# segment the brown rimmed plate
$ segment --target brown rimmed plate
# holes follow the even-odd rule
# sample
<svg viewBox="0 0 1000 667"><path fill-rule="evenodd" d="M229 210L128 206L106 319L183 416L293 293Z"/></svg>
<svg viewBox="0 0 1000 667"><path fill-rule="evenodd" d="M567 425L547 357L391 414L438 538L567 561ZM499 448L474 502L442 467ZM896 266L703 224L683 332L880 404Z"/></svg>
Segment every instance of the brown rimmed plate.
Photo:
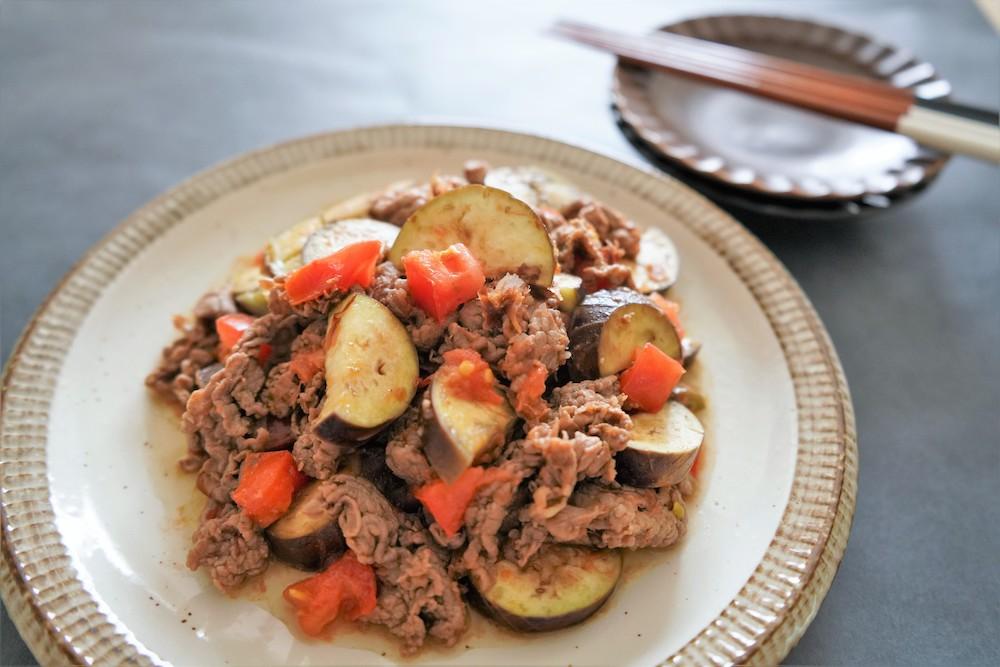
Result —
<svg viewBox="0 0 1000 667"><path fill-rule="evenodd" d="M945 164L949 156L921 146L908 137L839 120L674 75L619 64L613 74L613 102L624 123L665 161L699 178L731 189L780 201L818 203L864 200L873 197L891 198L927 185ZM912 88L919 97L930 99L946 96L951 89L930 64L897 47L882 43L864 34L803 19L755 15L718 15L692 19L664 26L661 30L738 46L839 71L884 80L899 87Z"/></svg>
<svg viewBox="0 0 1000 667"><path fill-rule="evenodd" d="M270 576L233 599L217 593L203 575L189 572L182 565L195 515L193 480L176 472L173 463L185 447L175 414L156 403L142 387L143 375L170 336L170 315L186 310L204 287L223 276L230 260L259 247L262 239L330 202L404 178L455 170L470 156L499 164L537 164L564 177L638 220L669 232L681 254L681 277L673 293L684 302L685 326L705 343L699 363L710 406L705 419L710 445L697 496L689 506L690 528L683 542L667 552L629 555L626 580L601 612L582 626L528 638L498 631L478 616L458 648L428 647L416 661L437 664L637 664L778 663L815 615L843 556L855 505L857 454L852 405L837 355L808 300L778 261L745 228L678 182L557 141L512 132L449 126L384 126L317 135L247 154L192 178L138 210L85 256L42 305L16 347L3 376L4 401L0 415L0 507L3 524L2 594L12 618L41 663L112 664L392 664L395 646L379 634L338 631L333 644L301 637L279 597L283 581Z"/></svg>

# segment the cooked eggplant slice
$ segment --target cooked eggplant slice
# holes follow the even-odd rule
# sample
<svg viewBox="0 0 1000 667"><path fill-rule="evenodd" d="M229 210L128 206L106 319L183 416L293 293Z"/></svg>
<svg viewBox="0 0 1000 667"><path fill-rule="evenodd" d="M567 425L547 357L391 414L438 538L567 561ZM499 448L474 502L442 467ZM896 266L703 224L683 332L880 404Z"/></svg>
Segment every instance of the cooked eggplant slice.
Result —
<svg viewBox="0 0 1000 667"><path fill-rule="evenodd" d="M632 363L635 351L649 341L673 358L680 361L682 354L680 338L667 316L645 296L625 287L612 290L602 290L586 296L574 313L570 329L570 371L575 379L592 379L620 372Z"/></svg>
<svg viewBox="0 0 1000 667"><path fill-rule="evenodd" d="M261 287L261 281L266 277L259 262L252 258L241 258L235 262L228 279L234 300L244 311L257 316L265 314L268 310L269 291Z"/></svg>
<svg viewBox="0 0 1000 667"><path fill-rule="evenodd" d="M697 456L704 437L704 428L696 416L678 401L670 400L657 413L639 413L632 416L633 425L632 438L627 447L616 455L616 468L619 481L636 487L655 488L676 484L683 480L691 468Z"/></svg>
<svg viewBox="0 0 1000 667"><path fill-rule="evenodd" d="M559 309L563 312L568 313L572 313L582 300L584 295L581 278L575 275L562 273L558 273L554 275L552 288L553 287L560 297Z"/></svg>
<svg viewBox="0 0 1000 667"><path fill-rule="evenodd" d="M498 167L488 170L484 184L503 190L533 207L547 206L560 210L582 197L582 193L574 186L553 173L534 166L519 166L515 167Z"/></svg>
<svg viewBox="0 0 1000 667"><path fill-rule="evenodd" d="M675 246L667 234L658 228L649 228L642 233L638 255L634 261L627 260L623 263L629 266L632 272L633 283L638 291L645 293L660 292L667 290L676 282L679 272L679 255Z"/></svg>
<svg viewBox="0 0 1000 667"><path fill-rule="evenodd" d="M525 568L518 568L514 563L504 560L498 562L492 587L485 591L477 591L487 610L498 620L518 631L548 631L560 629L583 621L599 609L612 594L621 576L622 562L620 552L613 550L594 550L576 546L549 544L542 547Z"/></svg>
<svg viewBox="0 0 1000 667"><path fill-rule="evenodd" d="M356 218L337 221L314 232L306 239L301 251L302 263L307 264L313 260L325 257L350 244L373 239L382 241L386 248L390 247L398 234L399 228L388 223L366 218Z"/></svg>
<svg viewBox="0 0 1000 667"><path fill-rule="evenodd" d="M314 232L320 229L323 225L323 219L317 216L302 220L269 240L265 249L265 263L273 276L281 276L289 273L302 266L301 251L306 239Z"/></svg>
<svg viewBox="0 0 1000 667"><path fill-rule="evenodd" d="M317 435L332 442L363 441L373 436L403 413L414 396L419 378L417 353L408 333L400 321L382 304L362 294L352 293L346 297L330 315L325 344L326 395L315 429Z"/></svg>
<svg viewBox="0 0 1000 667"><path fill-rule="evenodd" d="M381 191L361 194L347 199L327 208L322 214L310 217L297 223L269 240L265 250L265 263L273 276L286 275L303 265L302 250L308 238L315 232L332 223L349 219L366 218L373 201ZM390 184L387 190L412 184L408 181Z"/></svg>
<svg viewBox="0 0 1000 667"><path fill-rule="evenodd" d="M680 383L673 388L670 398L677 401L692 411L697 413L705 409L707 402L706 397L700 392L687 385Z"/></svg>
<svg viewBox="0 0 1000 667"><path fill-rule="evenodd" d="M320 569L328 562L342 553L346 547L343 535L336 518L331 515L322 499L322 481L315 481L300 490L286 514L269 526L266 532L273 554L284 562L306 570Z"/></svg>
<svg viewBox="0 0 1000 667"><path fill-rule="evenodd" d="M469 400L457 395L448 382L448 373L460 371L456 368L443 368L431 378L430 397L434 417L425 430L424 451L438 475L447 482L453 481L467 468L505 442L514 424L515 415L506 400L499 404Z"/></svg>
<svg viewBox="0 0 1000 667"><path fill-rule="evenodd" d="M403 225L388 257L398 266L402 268L402 257L410 251L423 249L442 250L455 243L463 243L478 260L487 276L499 277L507 273L517 273L527 281L546 286L551 284L556 264L554 248L544 227L530 206L501 190L480 185L466 185L436 197L413 213Z"/></svg>

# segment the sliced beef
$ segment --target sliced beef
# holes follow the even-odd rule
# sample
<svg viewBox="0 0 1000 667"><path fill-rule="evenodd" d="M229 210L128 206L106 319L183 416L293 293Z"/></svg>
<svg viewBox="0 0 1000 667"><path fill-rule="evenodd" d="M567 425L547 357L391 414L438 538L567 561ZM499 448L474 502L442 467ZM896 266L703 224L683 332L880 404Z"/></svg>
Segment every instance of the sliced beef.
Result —
<svg viewBox="0 0 1000 667"><path fill-rule="evenodd" d="M440 362L440 355L451 349L467 349L475 351L488 363L495 369L505 354L507 339L499 332L492 332L486 328L485 323L484 306L481 300L475 299L462 305L458 312L457 321L450 323L447 328L436 358Z"/></svg>
<svg viewBox="0 0 1000 667"><path fill-rule="evenodd" d="M467 612L459 587L446 570L444 560L430 544L425 530L399 516L392 506L369 481L354 476L337 475L328 480L323 501L337 519L349 547L361 562L374 565L380 586L376 610L361 620L383 625L403 640L405 651L414 652L424 641L427 633L452 645L465 629Z"/></svg>
<svg viewBox="0 0 1000 667"><path fill-rule="evenodd" d="M429 185L421 185L387 191L376 197L370 208L369 216L377 220L385 221L398 226L402 225L411 214L426 203L432 196Z"/></svg>
<svg viewBox="0 0 1000 667"><path fill-rule="evenodd" d="M410 407L404 415L392 428L385 450L385 460L387 465L395 475L414 486L419 486L433 481L435 476L423 448L424 427L426 416L422 413L430 408L428 399L425 395L415 405ZM425 400L429 405L424 406Z"/></svg>
<svg viewBox="0 0 1000 667"><path fill-rule="evenodd" d="M510 381L512 394L517 399L530 371L540 363L549 374L558 369L569 356L565 322L552 295L534 291L519 275L507 274L494 283L486 286L477 300L465 304L459 311L457 322L449 326L439 350L439 354L451 349L471 349L476 351L504 378ZM536 420L547 413L547 407L537 399L529 401L513 401L522 406L521 416Z"/></svg>
<svg viewBox="0 0 1000 667"><path fill-rule="evenodd" d="M502 472L479 489L465 512L464 521L466 537L466 547L454 568L459 574L471 576L479 588L486 589L492 585L493 567L501 555L501 543L509 529L509 520L526 500L525 494L520 493L522 482L534 472L534 466L519 452L516 456L502 460L496 468Z"/></svg>
<svg viewBox="0 0 1000 667"><path fill-rule="evenodd" d="M267 568L269 551L266 541L251 519L233 505L216 506L211 503L209 512L193 536L193 545L187 557L187 565L192 571L205 566L214 584L222 590L229 590L243 584L246 580L263 572Z"/></svg>
<svg viewBox="0 0 1000 667"><path fill-rule="evenodd" d="M557 251L557 257L561 271L569 273L578 273L580 268L604 261L601 251L602 246L601 239L592 225L579 218L569 218L551 232L551 237Z"/></svg>
<svg viewBox="0 0 1000 667"><path fill-rule="evenodd" d="M529 453L537 453L542 461L537 477L531 481L532 501L530 516L534 521L550 518L565 508L578 480L588 477L598 477L608 481L613 480L615 473L614 462L608 449L600 439L579 432L570 437L551 436L547 435L539 436L536 432L539 428L547 433L548 429L543 425L534 429L525 440L525 447Z"/></svg>
<svg viewBox="0 0 1000 667"><path fill-rule="evenodd" d="M632 286L632 275L628 267L620 262L624 258L633 259L639 250L640 234L635 225L619 213L599 203L587 201L577 201L562 210L566 221L560 222L558 218L550 217L549 222L550 235L557 250L561 270L581 277L584 289L590 292L622 286Z"/></svg>
<svg viewBox="0 0 1000 667"><path fill-rule="evenodd" d="M437 346L450 322L454 322L455 316L451 316L443 322L439 322L419 308L410 296L406 279L391 262L384 262L376 267L376 272L373 282L367 290L367 294L384 305L403 322L418 350L429 350Z"/></svg>
<svg viewBox="0 0 1000 667"><path fill-rule="evenodd" d="M372 482L381 493L398 509L404 512L420 512L421 505L412 494L407 483L393 472L386 463L386 450L377 446L367 446L360 449L361 465L361 476Z"/></svg>
<svg viewBox="0 0 1000 667"><path fill-rule="evenodd" d="M209 328L199 321L192 324L179 321L181 336L163 350L159 364L145 379L146 385L165 396L182 404L186 403L191 393L196 387L200 370L215 364L219 340L213 328Z"/></svg>
<svg viewBox="0 0 1000 667"><path fill-rule="evenodd" d="M550 424L556 432L570 434L580 432L600 438L612 455L626 447L631 436L632 421L623 408L627 396L622 393L616 376L608 376L600 379L566 384L553 390L551 399L555 408L555 418Z"/></svg>
<svg viewBox="0 0 1000 667"><path fill-rule="evenodd" d="M634 287L632 272L626 265L617 263L599 262L581 267L577 273L582 280L582 287L589 293L603 289L612 289L623 286Z"/></svg>
<svg viewBox="0 0 1000 667"><path fill-rule="evenodd" d="M576 218L582 219L592 226L603 244L618 246L627 258L634 259L639 251L641 234L635 223L616 210L599 202L588 200L577 200L566 207L562 212L567 219Z"/></svg>
<svg viewBox="0 0 1000 667"><path fill-rule="evenodd" d="M486 176L489 170L490 166L486 161L480 160L469 160L464 163L463 170L465 178L469 184L484 184Z"/></svg>
<svg viewBox="0 0 1000 667"><path fill-rule="evenodd" d="M159 364L145 379L145 384L168 398L172 398L182 405L186 403L192 391L205 383L201 371L216 364L219 340L214 327L215 319L221 315L236 312L235 305L228 289L210 291L201 297L193 309L194 318L191 322L179 317L174 322L181 336L162 350Z"/></svg>
<svg viewBox="0 0 1000 667"><path fill-rule="evenodd" d="M292 451L297 467L305 474L316 479L328 479L336 473L342 457L351 447L332 443L316 435L311 431L305 431L295 439Z"/></svg>
<svg viewBox="0 0 1000 667"><path fill-rule="evenodd" d="M182 417L182 427L188 438L188 454L180 463L185 470L200 470L198 485L202 491L219 502L226 501L235 486L238 475L239 452L244 450L257 451L273 448L269 419L273 416L284 418L289 415L282 409L272 412L277 402L265 400L263 392L267 379L265 369L258 360L260 348L264 343L272 346L274 356L286 354L292 340L298 333L302 320L294 314L270 313L256 319L224 362L224 366L210 378L205 386L191 394ZM287 392L298 391L288 387Z"/></svg>
<svg viewBox="0 0 1000 667"><path fill-rule="evenodd" d="M566 224L566 220L560 212L550 207L545 206L541 206L534 210L551 236L556 229Z"/></svg>
<svg viewBox="0 0 1000 667"><path fill-rule="evenodd" d="M674 503L682 502L681 490L677 487L668 487L660 489L610 488L591 483L578 485L568 505L547 520L535 521L530 517L531 508L521 509L522 520L533 527L520 532L511 546L519 564L524 564L539 547L539 534L544 530L547 539L555 542L588 545L598 548L636 548L670 546L682 537L687 523L672 512Z"/></svg>

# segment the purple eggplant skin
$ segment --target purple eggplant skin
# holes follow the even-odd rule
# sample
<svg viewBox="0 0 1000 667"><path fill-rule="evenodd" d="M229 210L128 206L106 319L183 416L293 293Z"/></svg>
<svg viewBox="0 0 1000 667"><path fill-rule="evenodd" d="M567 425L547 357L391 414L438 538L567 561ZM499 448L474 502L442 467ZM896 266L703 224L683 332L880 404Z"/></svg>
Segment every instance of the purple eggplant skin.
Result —
<svg viewBox="0 0 1000 667"><path fill-rule="evenodd" d="M330 514L321 500L323 481L314 481L301 490L286 514L268 527L266 534L272 552L279 560L303 570L318 570L342 554L346 547L344 537L336 517Z"/></svg>
<svg viewBox="0 0 1000 667"><path fill-rule="evenodd" d="M493 618L513 629L524 632L543 632L561 629L584 621L604 605L614 592L622 573L622 555L616 550L597 550L571 545L546 544L523 569L507 561L501 561L494 572L495 576L490 589L485 591L473 584L474 600ZM556 571L545 572L554 567ZM563 570L572 566L573 570Z"/></svg>
<svg viewBox="0 0 1000 667"><path fill-rule="evenodd" d="M626 448L616 455L615 460L617 475L622 483L640 488L657 488L674 485L683 480L693 465L698 453L697 448L681 457L673 458L662 455L652 455L648 453Z"/></svg>
<svg viewBox="0 0 1000 667"><path fill-rule="evenodd" d="M341 446L352 445L360 445L365 443L391 424L392 420L374 427L362 427L352 424L335 414L330 414L314 425L314 431L317 436L327 441Z"/></svg>
<svg viewBox="0 0 1000 667"><path fill-rule="evenodd" d="M681 343L676 331L664 313L646 296L628 288L616 288L594 292L586 296L573 313L569 331L569 346L571 354L568 366L573 380L594 379L623 370L630 362L634 350L651 341L667 354L677 360L681 359Z"/></svg>
<svg viewBox="0 0 1000 667"><path fill-rule="evenodd" d="M611 589L602 597L596 600L590 605L576 609L571 612L562 615L549 617L533 617L517 615L489 602L482 594L477 593L479 601L485 611L495 619L513 630L523 632L548 632L557 630L581 623L598 611L612 595L615 589Z"/></svg>

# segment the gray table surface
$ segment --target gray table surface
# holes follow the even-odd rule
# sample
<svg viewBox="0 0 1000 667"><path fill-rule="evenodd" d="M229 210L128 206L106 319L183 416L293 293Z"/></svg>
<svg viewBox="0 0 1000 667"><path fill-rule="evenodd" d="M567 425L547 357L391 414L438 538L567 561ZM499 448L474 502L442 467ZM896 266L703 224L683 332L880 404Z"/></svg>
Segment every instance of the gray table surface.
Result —
<svg viewBox="0 0 1000 667"><path fill-rule="evenodd" d="M419 119L443 119L518 127L594 146L628 161L642 161L616 130L607 106L611 58L544 37L540 31L556 16L576 17L635 31L698 13L736 10L811 15L879 34L935 63L966 102L999 106L1000 50L996 36L971 2L674 2L430 3L419 6L390 2L309 3L163 2L7 0L0 5L0 310L3 359L35 308L80 255L133 209L185 177L228 156L297 135L356 125ZM1000 173L996 167L956 158L929 191L899 209L864 223L753 227L798 279L824 320L841 355L854 398L860 437L860 490L852 537L841 568L821 611L787 662L804 664L996 664L1000 654L1000 545L997 504L1000 487L1000 218ZM2 665L35 664L5 614L0 635Z"/></svg>

